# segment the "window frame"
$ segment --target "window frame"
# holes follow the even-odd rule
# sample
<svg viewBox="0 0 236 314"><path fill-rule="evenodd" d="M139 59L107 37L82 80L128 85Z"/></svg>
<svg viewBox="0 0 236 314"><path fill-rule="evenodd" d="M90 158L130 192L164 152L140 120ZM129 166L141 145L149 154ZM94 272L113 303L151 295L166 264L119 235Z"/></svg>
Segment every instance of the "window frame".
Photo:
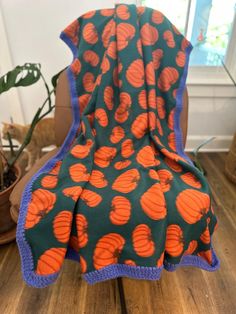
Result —
<svg viewBox="0 0 236 314"><path fill-rule="evenodd" d="M225 85L230 86L234 85L234 84L226 71L223 66L192 65L189 65L187 81L187 84L194 85ZM226 53L224 62L232 77L236 82L236 40L233 39L236 38L236 9L235 11L232 25L232 29ZM191 29L190 21L195 12L196 6L196 0L188 0L184 35L187 39ZM145 1L140 1L136 0L137 4L138 3L142 2L145 7ZM190 56L191 59L191 53Z"/></svg>

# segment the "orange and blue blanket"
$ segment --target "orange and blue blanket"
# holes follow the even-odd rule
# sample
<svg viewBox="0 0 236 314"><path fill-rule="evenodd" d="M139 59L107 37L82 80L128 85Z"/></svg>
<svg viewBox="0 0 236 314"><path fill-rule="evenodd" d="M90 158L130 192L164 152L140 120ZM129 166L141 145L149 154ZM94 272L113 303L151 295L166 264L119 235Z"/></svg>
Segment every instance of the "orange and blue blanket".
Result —
<svg viewBox="0 0 236 314"><path fill-rule="evenodd" d="M65 259L72 259L80 263L83 278L90 284L122 276L140 279L158 280L163 269L174 271L180 266L194 266L209 271L216 271L221 264L212 247L212 236L218 224L212 204L212 197L207 179L184 152L180 120L190 52L193 46L161 12L147 7L121 4L116 4L114 8L89 11L68 25L61 33L60 38L70 47L74 59L67 69L73 115L72 126L59 152L44 165L32 178L25 188L22 199L17 230L17 242L21 257L23 278L27 284L36 287L44 287L56 281Z"/></svg>

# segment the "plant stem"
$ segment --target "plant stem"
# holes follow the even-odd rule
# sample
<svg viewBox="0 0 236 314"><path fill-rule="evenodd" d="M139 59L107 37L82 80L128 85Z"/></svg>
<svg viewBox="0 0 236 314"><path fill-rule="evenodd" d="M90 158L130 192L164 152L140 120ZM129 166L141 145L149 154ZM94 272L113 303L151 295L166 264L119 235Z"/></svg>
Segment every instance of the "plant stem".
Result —
<svg viewBox="0 0 236 314"><path fill-rule="evenodd" d="M19 157L23 151L25 147L29 144L32 137L33 131L37 123L45 116L52 111L52 109L56 106L52 106L50 105L48 110L40 117L40 115L44 107L48 100L50 104L50 100L51 102L50 96L48 96L46 100L44 101L43 105L39 108L34 117L31 123L30 127L22 144L14 157L9 162L9 167L12 167ZM54 88L53 90L49 92L49 95L50 95L54 92Z"/></svg>

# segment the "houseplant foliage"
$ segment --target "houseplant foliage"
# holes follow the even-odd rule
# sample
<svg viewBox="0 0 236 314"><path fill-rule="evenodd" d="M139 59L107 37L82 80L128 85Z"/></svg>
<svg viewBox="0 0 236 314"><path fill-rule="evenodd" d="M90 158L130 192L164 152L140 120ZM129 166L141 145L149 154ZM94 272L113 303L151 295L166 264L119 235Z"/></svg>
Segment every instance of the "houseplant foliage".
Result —
<svg viewBox="0 0 236 314"><path fill-rule="evenodd" d="M30 142L34 129L38 122L51 112L55 106L52 103L51 96L55 91L57 83L57 80L60 74L64 69L52 77L51 82L52 86L51 91L41 71L41 65L38 63L26 63L21 66L17 66L12 70L0 77L0 95L14 87L26 87L35 84L41 79L42 79L46 90L47 96L44 102L38 109L33 118L28 131L23 142L17 151L15 153L10 134L8 134L8 140L9 144L4 147L10 148L10 156L8 159L3 151L3 146L0 140L0 218L0 235L8 229L12 228L12 222L10 219L9 209L10 207L9 196L17 181L20 179L21 173L19 166L17 165L17 161L24 149ZM6 243L1 241L1 235L0 238L0 243ZM5 225L1 225L1 223Z"/></svg>

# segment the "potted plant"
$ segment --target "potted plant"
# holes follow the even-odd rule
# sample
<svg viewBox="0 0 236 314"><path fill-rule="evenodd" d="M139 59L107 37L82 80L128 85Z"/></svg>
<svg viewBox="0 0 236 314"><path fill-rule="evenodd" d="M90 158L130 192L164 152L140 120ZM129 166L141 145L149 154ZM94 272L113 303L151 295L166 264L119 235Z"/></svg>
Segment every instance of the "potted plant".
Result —
<svg viewBox="0 0 236 314"><path fill-rule="evenodd" d="M9 132L8 135L8 145L3 145L0 139L0 244L9 242L15 239L16 228L16 224L12 219L10 213L10 204L9 197L14 187L21 178L21 170L18 164L18 160L24 149L30 142L36 124L49 113L54 109L54 105L52 105L51 96L55 91L58 76L64 69L55 75L51 80L53 87L51 92L41 71L41 65L33 63L26 63L22 66L18 66L4 75L0 79L0 94L14 87L25 86L29 86L37 82L42 77L47 93L47 97L43 103L38 109L32 121L29 129L22 144L15 153L13 144ZM5 148L10 148L10 156L8 159L6 154L3 149ZM48 102L48 108L45 107Z"/></svg>

